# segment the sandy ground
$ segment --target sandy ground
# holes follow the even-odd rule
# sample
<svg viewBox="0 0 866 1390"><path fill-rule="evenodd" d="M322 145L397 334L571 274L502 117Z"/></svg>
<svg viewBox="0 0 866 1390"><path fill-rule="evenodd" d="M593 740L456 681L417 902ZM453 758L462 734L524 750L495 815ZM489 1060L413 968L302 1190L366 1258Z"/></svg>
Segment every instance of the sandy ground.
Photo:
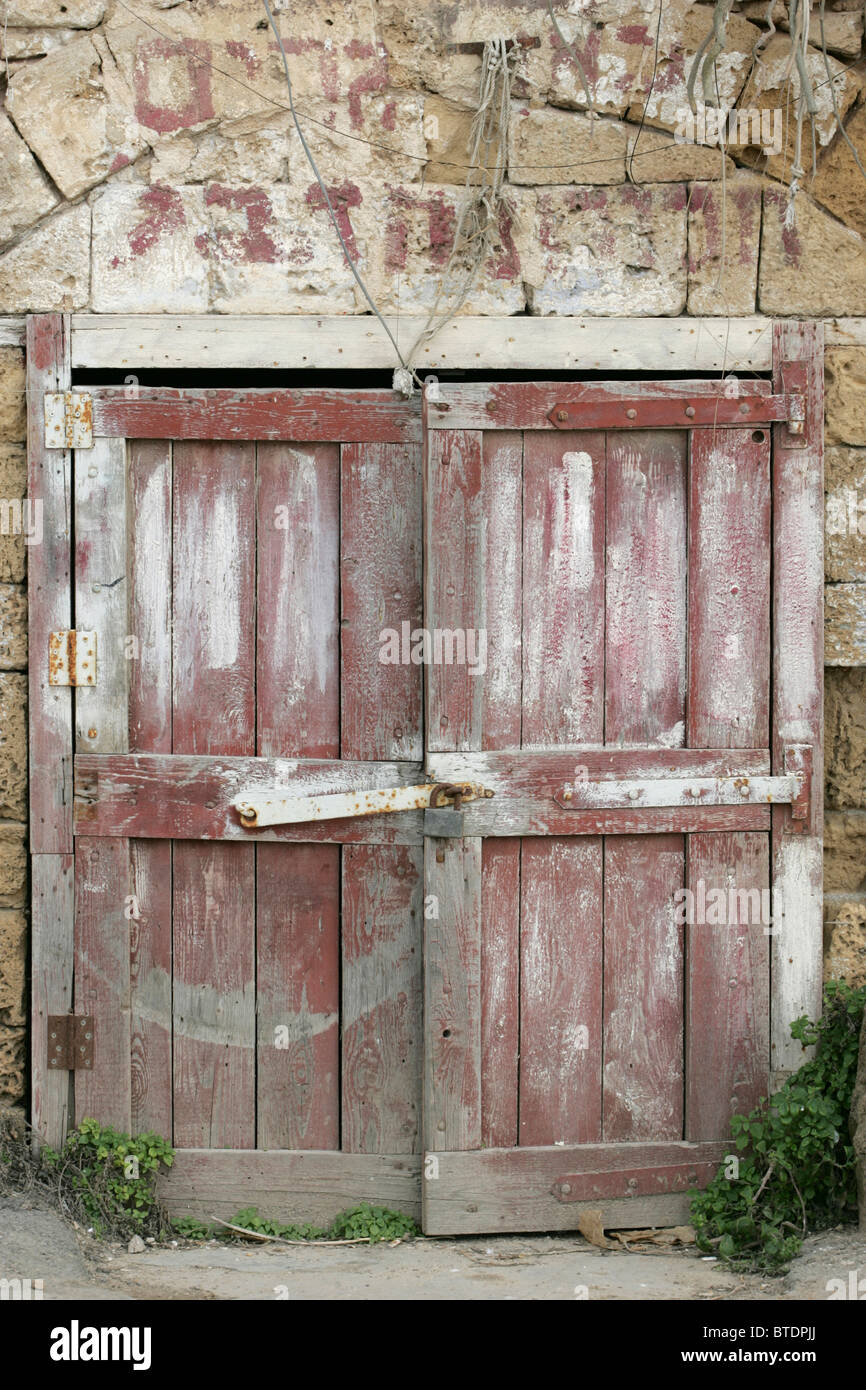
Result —
<svg viewBox="0 0 866 1390"><path fill-rule="evenodd" d="M809 1238L787 1276L773 1279L735 1274L690 1248L655 1249L642 1253L598 1249L579 1236L481 1237L408 1241L395 1246L288 1247L209 1244L150 1247L140 1254L128 1254L124 1246L105 1246L69 1228L52 1209L22 1198L0 1200L0 1278L41 1278L44 1299L103 1300L495 1300L712 1300L828 1300L828 1280L841 1278L848 1286L850 1270L856 1271L866 1294L866 1234L849 1227Z"/></svg>

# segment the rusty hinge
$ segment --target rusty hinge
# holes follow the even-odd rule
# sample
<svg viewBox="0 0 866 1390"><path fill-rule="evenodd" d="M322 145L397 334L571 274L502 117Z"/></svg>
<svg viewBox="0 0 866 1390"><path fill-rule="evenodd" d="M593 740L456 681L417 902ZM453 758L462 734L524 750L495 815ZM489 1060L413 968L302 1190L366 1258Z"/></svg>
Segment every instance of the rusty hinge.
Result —
<svg viewBox="0 0 866 1390"><path fill-rule="evenodd" d="M97 682L97 633L93 631L61 630L50 632L48 662L49 686L95 686Z"/></svg>
<svg viewBox="0 0 866 1390"><path fill-rule="evenodd" d="M88 392L46 393L44 399L45 429L45 447L51 449L87 449L93 447L93 435L92 431L93 411L92 397Z"/></svg>
<svg viewBox="0 0 866 1390"><path fill-rule="evenodd" d="M48 1069L56 1070L92 1069L94 1060L95 1025L93 1016L85 1015L64 1014L48 1016Z"/></svg>

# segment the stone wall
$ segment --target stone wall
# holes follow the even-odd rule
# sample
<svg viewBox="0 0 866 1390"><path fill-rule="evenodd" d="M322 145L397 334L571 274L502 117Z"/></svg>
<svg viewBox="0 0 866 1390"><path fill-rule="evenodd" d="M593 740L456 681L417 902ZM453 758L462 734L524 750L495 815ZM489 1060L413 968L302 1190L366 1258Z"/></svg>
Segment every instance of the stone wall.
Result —
<svg viewBox="0 0 866 1390"><path fill-rule="evenodd" d="M406 315L428 311L449 256L466 175L466 143L478 87L480 57L465 47L500 34L520 40L507 142L508 178L496 243L464 306L475 315L697 315L736 315L866 316L866 190L852 150L837 132L836 112L866 165L862 0L828 0L824 57L815 22L807 65L815 85L817 171L790 211L787 182L793 157L785 3L775 8L777 30L752 61L766 2L735 4L716 74L722 102L782 115L777 152L730 142L728 152L676 141L691 61L711 23L712 7L697 0L667 0L660 13L656 0L556 0L555 13L580 54L599 114L591 120L576 69L541 0L416 0L297 0L275 8L291 66L299 115L353 255L379 307ZM0 113L0 314L87 309L99 313L359 314L366 307L345 266L318 187L292 127L280 55L258 0L8 0L4 33L5 113ZM862 983L866 975L866 566L866 457L866 349L854 346L828 352L828 498L833 521L827 546L827 971ZM24 1065L24 546L19 537L0 538L0 1097L21 1097ZM0 349L0 494L20 497L23 487L22 353Z"/></svg>

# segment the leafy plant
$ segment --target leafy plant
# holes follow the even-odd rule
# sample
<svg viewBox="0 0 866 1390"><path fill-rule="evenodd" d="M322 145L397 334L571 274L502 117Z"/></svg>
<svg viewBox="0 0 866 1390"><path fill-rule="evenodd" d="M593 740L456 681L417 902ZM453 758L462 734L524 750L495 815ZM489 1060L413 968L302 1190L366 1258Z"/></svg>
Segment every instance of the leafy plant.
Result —
<svg viewBox="0 0 866 1390"><path fill-rule="evenodd" d="M203 1224L197 1218L186 1216L172 1220L172 1229L174 1233L185 1239L194 1240L201 1240L210 1239L212 1235L211 1228Z"/></svg>
<svg viewBox="0 0 866 1390"><path fill-rule="evenodd" d="M172 1166L174 1152L170 1144L159 1135L149 1132L134 1137L99 1124L96 1120L87 1117L69 1134L60 1153L48 1148L42 1150L42 1164L56 1171L61 1192L65 1189L73 1197L72 1208L78 1207L97 1235L118 1238L145 1233L160 1234L165 1224L155 1191L155 1181L160 1165Z"/></svg>
<svg viewBox="0 0 866 1390"><path fill-rule="evenodd" d="M257 1208L248 1208L238 1213L232 1224L250 1231L290 1240L321 1240L366 1239L373 1243L385 1240L392 1240L420 1234L420 1229L409 1216L381 1207L374 1207L366 1203L362 1203L337 1215L329 1228L321 1228L308 1224L283 1224L276 1221L259 1217Z"/></svg>
<svg viewBox="0 0 866 1390"><path fill-rule="evenodd" d="M807 1232L856 1219L856 1175L848 1119L857 1066L860 1028L866 1001L866 986L856 991L837 981L825 985L823 1018L816 1023L803 1016L790 1025L792 1036L817 1052L768 1099L764 1099L750 1114L734 1116L730 1126L738 1155L736 1176L727 1176L734 1165L726 1163L706 1189L692 1199L692 1219L699 1249L715 1252L733 1266L777 1273L796 1255Z"/></svg>

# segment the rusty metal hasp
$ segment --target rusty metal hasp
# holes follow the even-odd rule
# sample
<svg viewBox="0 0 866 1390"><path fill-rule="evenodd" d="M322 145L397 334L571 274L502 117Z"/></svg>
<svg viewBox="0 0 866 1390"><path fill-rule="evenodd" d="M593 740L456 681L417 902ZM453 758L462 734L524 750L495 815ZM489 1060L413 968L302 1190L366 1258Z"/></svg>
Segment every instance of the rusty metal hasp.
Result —
<svg viewBox="0 0 866 1390"><path fill-rule="evenodd" d="M291 824L375 815L447 805L459 809L461 802L492 796L492 791L472 783L440 784L431 782L419 785L297 797L282 789L245 792L233 800L233 805L240 815L241 823L248 828L260 828L272 825Z"/></svg>
<svg viewBox="0 0 866 1390"><path fill-rule="evenodd" d="M88 449L93 447L93 405L92 396L86 392L69 391L57 393L46 393L44 399L45 435L45 448L50 449Z"/></svg>

